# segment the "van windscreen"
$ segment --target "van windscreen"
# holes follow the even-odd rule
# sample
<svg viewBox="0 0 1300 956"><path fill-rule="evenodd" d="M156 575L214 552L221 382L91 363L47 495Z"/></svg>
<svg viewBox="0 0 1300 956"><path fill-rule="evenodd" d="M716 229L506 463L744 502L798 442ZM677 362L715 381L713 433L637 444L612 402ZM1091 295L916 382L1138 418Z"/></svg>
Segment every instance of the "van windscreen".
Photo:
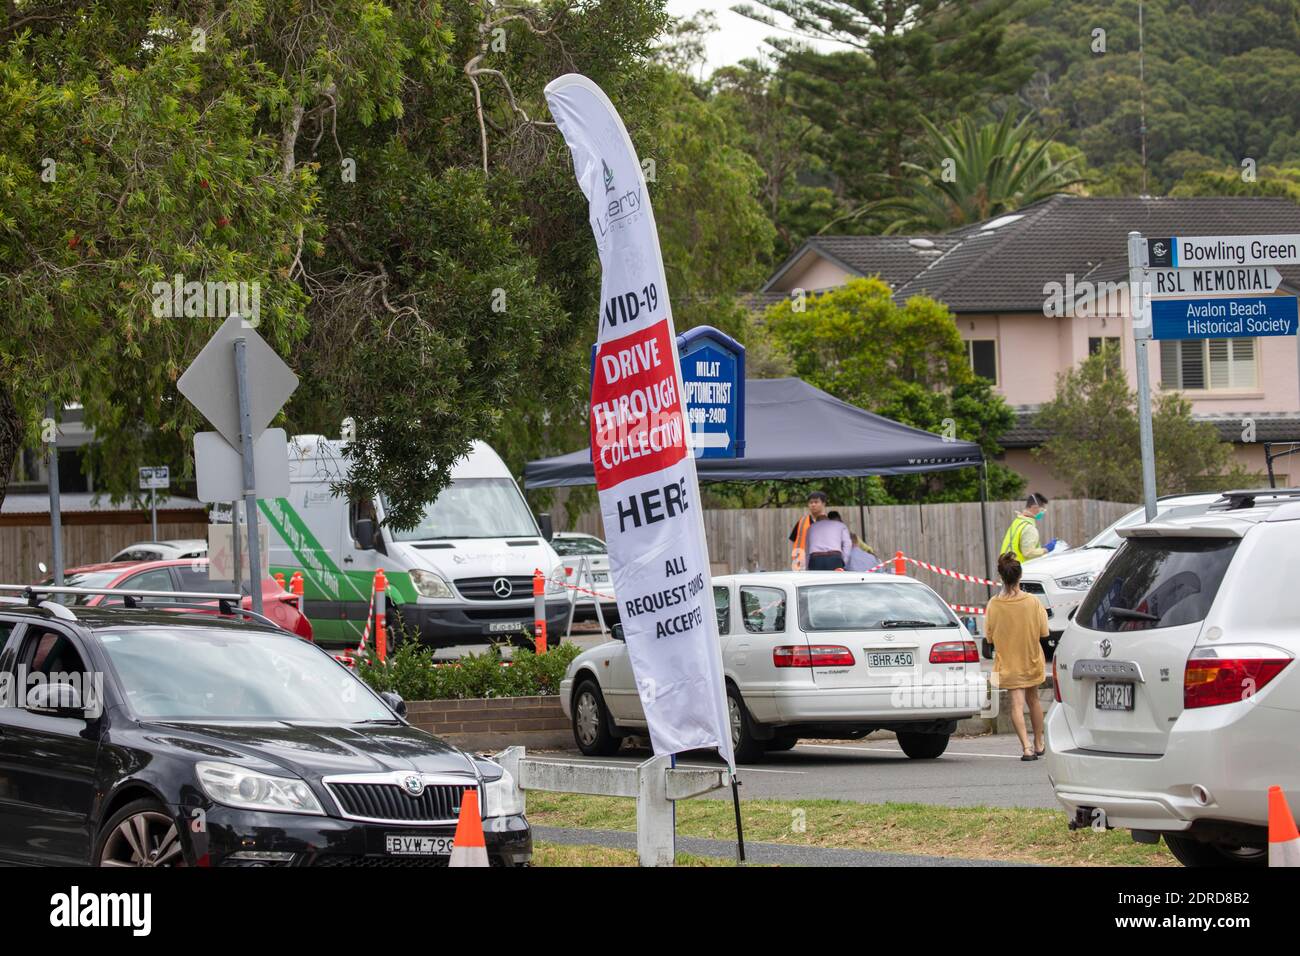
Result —
<svg viewBox="0 0 1300 956"><path fill-rule="evenodd" d="M396 541L414 541L446 539L518 537L539 537L539 531L531 511L512 479L504 478L464 478L455 480L426 507L418 525L408 530L391 532Z"/></svg>

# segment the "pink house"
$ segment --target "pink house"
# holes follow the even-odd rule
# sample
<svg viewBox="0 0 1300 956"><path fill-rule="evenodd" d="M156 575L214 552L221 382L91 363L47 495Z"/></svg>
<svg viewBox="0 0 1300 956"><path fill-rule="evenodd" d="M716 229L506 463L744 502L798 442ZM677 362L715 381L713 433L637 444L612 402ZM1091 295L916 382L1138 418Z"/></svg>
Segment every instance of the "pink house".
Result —
<svg viewBox="0 0 1300 956"><path fill-rule="evenodd" d="M1003 437L1006 464L1027 477L1031 487L1053 496L1068 490L1029 454L1047 436L1031 424L1038 406L1053 397L1057 375L1103 347L1117 348L1131 386L1136 380L1136 355L1128 307L1126 235L1135 229L1146 236L1300 234L1300 206L1281 198L1100 198L1058 195L1006 215L936 236L820 236L809 239L773 275L757 299L766 304L801 290L806 294L831 289L855 277L880 276L901 300L922 293L945 303L953 313L975 371L994 382L996 388L1019 413L1019 424ZM1151 382L1155 388L1181 390L1192 402L1195 415L1213 422L1246 466L1264 472L1264 443L1300 441L1300 368L1295 337L1153 342L1149 352ZM1274 464L1279 484L1300 484L1300 460L1285 457ZM1300 291L1300 267L1283 268L1282 295Z"/></svg>

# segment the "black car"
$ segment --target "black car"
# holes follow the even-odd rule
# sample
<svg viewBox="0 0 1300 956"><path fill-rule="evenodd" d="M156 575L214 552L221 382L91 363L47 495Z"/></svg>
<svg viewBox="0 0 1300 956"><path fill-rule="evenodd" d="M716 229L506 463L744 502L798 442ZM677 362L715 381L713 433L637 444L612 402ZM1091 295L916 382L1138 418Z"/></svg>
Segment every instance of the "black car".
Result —
<svg viewBox="0 0 1300 956"><path fill-rule="evenodd" d="M531 832L507 774L493 761L467 754L406 723L400 697L378 694L317 646L271 626L235 618L130 608L71 608L48 602L0 604L0 863L127 866L244 866L291 865L446 866L464 791L477 789L490 863L521 866L531 861Z"/></svg>

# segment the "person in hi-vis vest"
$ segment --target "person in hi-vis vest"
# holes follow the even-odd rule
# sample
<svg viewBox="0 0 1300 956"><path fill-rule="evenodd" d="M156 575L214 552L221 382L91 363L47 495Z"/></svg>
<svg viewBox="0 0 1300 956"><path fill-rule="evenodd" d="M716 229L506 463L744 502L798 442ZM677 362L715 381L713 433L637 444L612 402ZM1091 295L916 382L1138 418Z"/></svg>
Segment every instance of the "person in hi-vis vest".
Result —
<svg viewBox="0 0 1300 956"><path fill-rule="evenodd" d="M1037 524L1046 516L1047 497L1037 492L1031 492L1026 499L1026 507L1015 516L1003 538L998 554L1013 553L1018 561L1024 562L1048 553L1056 544L1056 539L1050 540L1045 546L1041 545Z"/></svg>
<svg viewBox="0 0 1300 956"><path fill-rule="evenodd" d="M791 544L791 570L802 571L807 568L807 541L809 529L813 523L826 517L828 498L823 492L815 491L809 495L807 502L808 512L798 520L789 537Z"/></svg>

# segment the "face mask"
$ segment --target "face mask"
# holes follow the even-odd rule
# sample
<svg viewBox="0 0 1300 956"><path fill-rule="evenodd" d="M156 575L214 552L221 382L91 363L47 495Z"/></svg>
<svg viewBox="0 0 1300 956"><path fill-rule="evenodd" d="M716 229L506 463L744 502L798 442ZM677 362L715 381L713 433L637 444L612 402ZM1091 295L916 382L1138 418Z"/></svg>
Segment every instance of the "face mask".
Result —
<svg viewBox="0 0 1300 956"><path fill-rule="evenodd" d="M1042 521L1045 517L1045 511L1041 511L1034 515L1034 521Z"/></svg>

